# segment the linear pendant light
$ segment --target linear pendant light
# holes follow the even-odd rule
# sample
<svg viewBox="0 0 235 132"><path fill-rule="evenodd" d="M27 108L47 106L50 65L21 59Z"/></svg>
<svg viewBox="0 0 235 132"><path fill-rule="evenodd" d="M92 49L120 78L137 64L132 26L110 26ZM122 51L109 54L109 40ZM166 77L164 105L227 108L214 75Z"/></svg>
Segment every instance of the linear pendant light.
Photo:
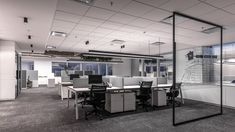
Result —
<svg viewBox="0 0 235 132"><path fill-rule="evenodd" d="M122 58L134 58L139 59L137 58L146 59L163 59L163 56L148 55L138 54L129 53L117 52L102 51L94 50L89 50L89 53L84 53L81 55L88 56L100 56L107 57Z"/></svg>

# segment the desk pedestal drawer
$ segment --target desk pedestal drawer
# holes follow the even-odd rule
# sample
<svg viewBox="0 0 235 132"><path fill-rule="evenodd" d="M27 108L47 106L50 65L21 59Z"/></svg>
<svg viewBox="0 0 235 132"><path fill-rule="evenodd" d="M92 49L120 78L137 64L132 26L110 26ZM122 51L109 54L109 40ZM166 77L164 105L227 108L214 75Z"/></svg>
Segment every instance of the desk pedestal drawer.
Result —
<svg viewBox="0 0 235 132"><path fill-rule="evenodd" d="M105 108L108 112L112 113L123 112L123 93L107 93L106 96L106 101Z"/></svg>

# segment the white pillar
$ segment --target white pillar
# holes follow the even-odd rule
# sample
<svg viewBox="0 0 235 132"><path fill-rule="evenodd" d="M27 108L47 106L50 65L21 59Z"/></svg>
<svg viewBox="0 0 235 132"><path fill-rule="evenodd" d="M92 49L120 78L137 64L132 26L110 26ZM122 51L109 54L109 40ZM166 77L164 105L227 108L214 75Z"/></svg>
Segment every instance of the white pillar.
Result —
<svg viewBox="0 0 235 132"><path fill-rule="evenodd" d="M0 40L0 100L14 100L15 98L16 90L15 92L16 82L16 68L15 51L15 42L11 41Z"/></svg>

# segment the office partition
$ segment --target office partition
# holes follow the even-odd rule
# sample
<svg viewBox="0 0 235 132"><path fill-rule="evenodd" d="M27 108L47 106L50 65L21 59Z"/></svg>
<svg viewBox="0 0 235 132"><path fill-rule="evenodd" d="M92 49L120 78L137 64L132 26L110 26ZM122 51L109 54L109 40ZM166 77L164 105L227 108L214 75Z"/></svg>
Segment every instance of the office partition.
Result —
<svg viewBox="0 0 235 132"><path fill-rule="evenodd" d="M168 94L169 97L172 97L173 121L173 125L178 125L211 117L223 114L223 110L222 75L222 61L223 27L219 25L200 19L176 12L174 12L171 18L173 27L173 86L171 90ZM218 45L219 52L214 52L213 45ZM179 96L183 96L183 100L180 100ZM217 70L215 67L216 64Z"/></svg>

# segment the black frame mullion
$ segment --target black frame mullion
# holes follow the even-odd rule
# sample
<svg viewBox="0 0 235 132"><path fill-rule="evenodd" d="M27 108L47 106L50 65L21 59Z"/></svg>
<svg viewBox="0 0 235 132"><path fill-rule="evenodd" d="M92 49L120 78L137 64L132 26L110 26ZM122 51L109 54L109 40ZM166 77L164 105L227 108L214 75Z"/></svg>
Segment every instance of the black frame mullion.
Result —
<svg viewBox="0 0 235 132"><path fill-rule="evenodd" d="M222 57L223 49L223 27L219 25L203 20L190 16L177 12L173 12L173 92L174 90L175 92L176 76L176 49L175 32L175 26L176 28L175 21L175 17L177 16L181 16L187 18L204 23L215 26L216 27L220 28L220 112L215 114L210 115L202 117L189 120L181 122L176 122L175 117L176 119L175 110L175 101L174 92L173 93L173 103L172 108L173 112L172 117L173 115L172 120L174 126L175 126L188 123L191 122L200 120L212 117L223 114L223 91L222 78L223 80L222 74L223 76L222 69L223 69L222 65L223 55Z"/></svg>

